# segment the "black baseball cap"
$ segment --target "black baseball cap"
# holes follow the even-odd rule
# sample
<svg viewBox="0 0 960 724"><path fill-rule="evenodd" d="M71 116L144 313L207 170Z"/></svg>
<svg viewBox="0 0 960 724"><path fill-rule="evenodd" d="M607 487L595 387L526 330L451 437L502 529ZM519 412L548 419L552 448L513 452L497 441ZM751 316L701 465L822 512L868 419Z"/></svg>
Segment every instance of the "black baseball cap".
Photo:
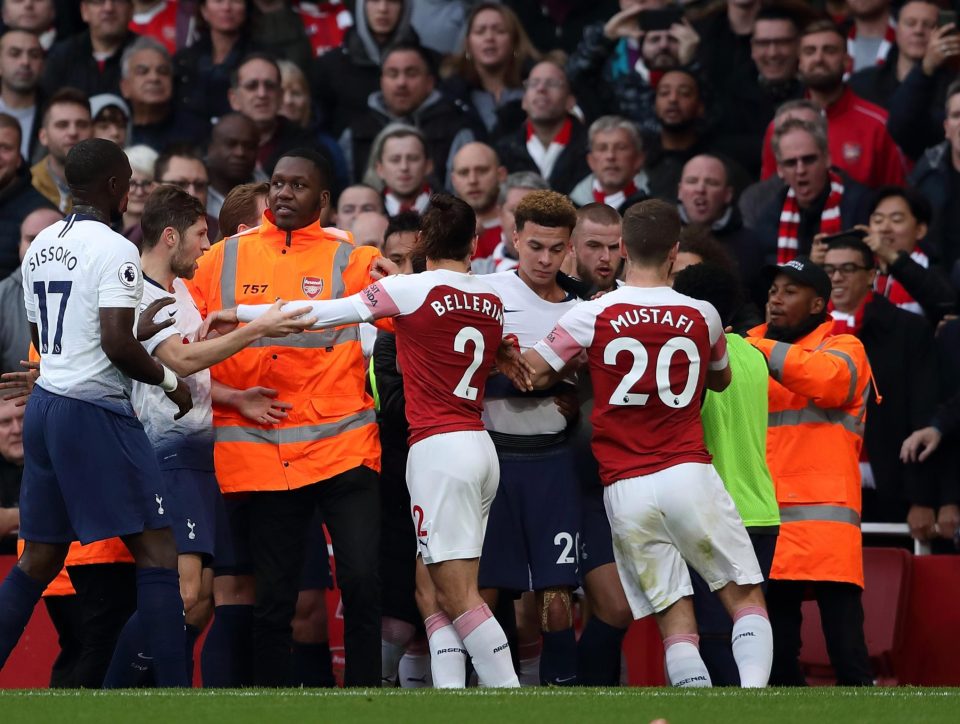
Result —
<svg viewBox="0 0 960 724"><path fill-rule="evenodd" d="M775 265L767 265L764 269L764 275L769 285L778 274L783 274L800 284L813 288L818 295L826 300L830 298L832 290L831 280L824 270L805 256L799 256L794 259L783 264Z"/></svg>

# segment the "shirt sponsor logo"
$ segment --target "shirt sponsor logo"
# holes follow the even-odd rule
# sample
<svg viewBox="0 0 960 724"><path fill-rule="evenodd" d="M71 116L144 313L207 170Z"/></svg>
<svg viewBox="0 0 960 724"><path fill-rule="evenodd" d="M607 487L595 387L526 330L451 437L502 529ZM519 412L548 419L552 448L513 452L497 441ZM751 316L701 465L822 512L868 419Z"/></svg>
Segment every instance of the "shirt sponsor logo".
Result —
<svg viewBox="0 0 960 724"><path fill-rule="evenodd" d="M313 299L317 297L323 290L324 286L324 282L323 278L311 277L304 277L302 281L302 290L308 298Z"/></svg>
<svg viewBox="0 0 960 724"><path fill-rule="evenodd" d="M842 154L845 161L851 163L858 161L862 155L862 146L857 143L844 143L842 149Z"/></svg>

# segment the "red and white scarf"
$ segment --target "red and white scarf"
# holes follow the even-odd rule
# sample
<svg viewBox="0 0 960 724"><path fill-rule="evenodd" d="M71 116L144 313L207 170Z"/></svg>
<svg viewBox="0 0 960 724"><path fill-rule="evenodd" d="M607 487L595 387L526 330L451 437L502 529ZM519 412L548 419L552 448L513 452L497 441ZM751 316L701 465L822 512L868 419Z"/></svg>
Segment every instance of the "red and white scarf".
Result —
<svg viewBox="0 0 960 724"><path fill-rule="evenodd" d="M850 334L858 336L862 328L863 320L866 306L873 300L873 292L868 292L857 309L852 314L838 311L831 300L828 304L828 310L834 321L833 322L832 334Z"/></svg>
<svg viewBox="0 0 960 724"><path fill-rule="evenodd" d="M888 273L877 274L874 286L876 292L884 296L892 303L902 309L922 316L924 312L920 304L913 299L900 282ZM919 249L915 249L910 255L911 259L924 268L929 268L929 258Z"/></svg>
<svg viewBox="0 0 960 724"><path fill-rule="evenodd" d="M620 206L629 198L637 193L638 189L632 178L626 187L612 194L605 194L598 180L594 178L592 186L593 197L595 202L602 203L619 210Z"/></svg>
<svg viewBox="0 0 960 724"><path fill-rule="evenodd" d="M568 117L548 147L544 147L542 143L536 134L532 124L528 119L526 123L526 147L531 158L537 166L542 177L548 180L559 157L569 143L572 132L572 120Z"/></svg>
<svg viewBox="0 0 960 724"><path fill-rule="evenodd" d="M495 272L508 271L518 267L518 260L514 257L509 255L507 252L506 242L501 241L494 250L492 257L493 264Z"/></svg>
<svg viewBox="0 0 960 724"><path fill-rule="evenodd" d="M875 63L882 66L886 61L888 55L896 40L896 24L892 16L888 18L888 24L883 38L878 48ZM850 27L847 38L847 51L852 59L855 55L854 51L855 49L854 44L857 37L856 23L853 23Z"/></svg>
<svg viewBox="0 0 960 724"><path fill-rule="evenodd" d="M422 188L421 193L411 200L402 199L393 192L389 188L385 190L384 197L384 206L388 216L394 216L401 212L410 211L415 211L422 214L426 209L429 204L432 193L429 185L425 184Z"/></svg>
<svg viewBox="0 0 960 724"><path fill-rule="evenodd" d="M798 235L800 212L793 187L789 187L780 216L778 239L778 264L784 264L797 257L799 248ZM842 223L840 213L840 205L844 191L841 178L834 171L828 171L830 186L830 191L822 212L819 232L826 234L836 234L842 230Z"/></svg>

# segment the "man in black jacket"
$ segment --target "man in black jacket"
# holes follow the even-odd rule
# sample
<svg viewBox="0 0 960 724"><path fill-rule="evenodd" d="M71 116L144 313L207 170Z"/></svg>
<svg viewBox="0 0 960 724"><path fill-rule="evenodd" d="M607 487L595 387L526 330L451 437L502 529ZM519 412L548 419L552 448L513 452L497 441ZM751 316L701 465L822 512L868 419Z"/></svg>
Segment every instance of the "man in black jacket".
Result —
<svg viewBox="0 0 960 724"><path fill-rule="evenodd" d="M823 267L832 280L830 308L837 333L852 333L862 341L870 360L876 387L868 402L861 470L863 490L863 520L879 522L909 522L915 538L926 539L931 535L935 509L942 501L938 500L938 477L944 473L936 456L922 463L906 464L900 460L900 447L910 434L926 425L936 410L938 398L938 374L932 329L921 316L899 309L881 295L872 291L876 271L872 250L856 236L846 235L831 241Z"/></svg>
<svg viewBox="0 0 960 724"><path fill-rule="evenodd" d="M496 148L501 162L511 173L525 171L536 172L547 180L553 190L567 195L591 171L587 163L588 141L587 130L580 121L571 114L576 102L564 70L552 61L543 61L532 69L526 81L522 105L528 117L520 130L500 140Z"/></svg>
<svg viewBox="0 0 960 724"><path fill-rule="evenodd" d="M32 187L30 169L21 156L21 132L19 122L9 114L0 113L0 281L19 267L19 257L20 227L26 216L36 209L50 207L50 203Z"/></svg>
<svg viewBox="0 0 960 724"><path fill-rule="evenodd" d="M87 31L61 41L52 48L46 61L42 84L43 92L48 96L61 87L68 86L78 88L90 96L105 93L120 95L121 68L120 63L123 50L138 37L127 29L132 17L132 3L127 0L108 2L101 0L80 0L81 17L90 26Z"/></svg>

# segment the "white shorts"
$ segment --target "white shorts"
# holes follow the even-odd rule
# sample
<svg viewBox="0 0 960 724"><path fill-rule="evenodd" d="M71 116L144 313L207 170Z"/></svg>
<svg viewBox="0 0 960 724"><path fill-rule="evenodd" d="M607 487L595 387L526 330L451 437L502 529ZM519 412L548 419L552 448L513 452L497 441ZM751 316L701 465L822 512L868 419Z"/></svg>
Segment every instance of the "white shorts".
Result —
<svg viewBox="0 0 960 724"><path fill-rule="evenodd" d="M763 579L752 544L733 502L712 464L683 463L649 475L618 481L604 489L604 503L611 527L615 560L620 578L634 617L639 618L662 611L683 597L694 595L687 564L702 576L713 591L732 581L744 585L761 583Z"/></svg>
<svg viewBox="0 0 960 724"><path fill-rule="evenodd" d="M458 559L480 558L489 511L499 483L499 466L495 448L486 431L458 431L435 435L417 442L409 450L406 477L411 499L411 510L418 541L418 551L426 564Z"/></svg>

